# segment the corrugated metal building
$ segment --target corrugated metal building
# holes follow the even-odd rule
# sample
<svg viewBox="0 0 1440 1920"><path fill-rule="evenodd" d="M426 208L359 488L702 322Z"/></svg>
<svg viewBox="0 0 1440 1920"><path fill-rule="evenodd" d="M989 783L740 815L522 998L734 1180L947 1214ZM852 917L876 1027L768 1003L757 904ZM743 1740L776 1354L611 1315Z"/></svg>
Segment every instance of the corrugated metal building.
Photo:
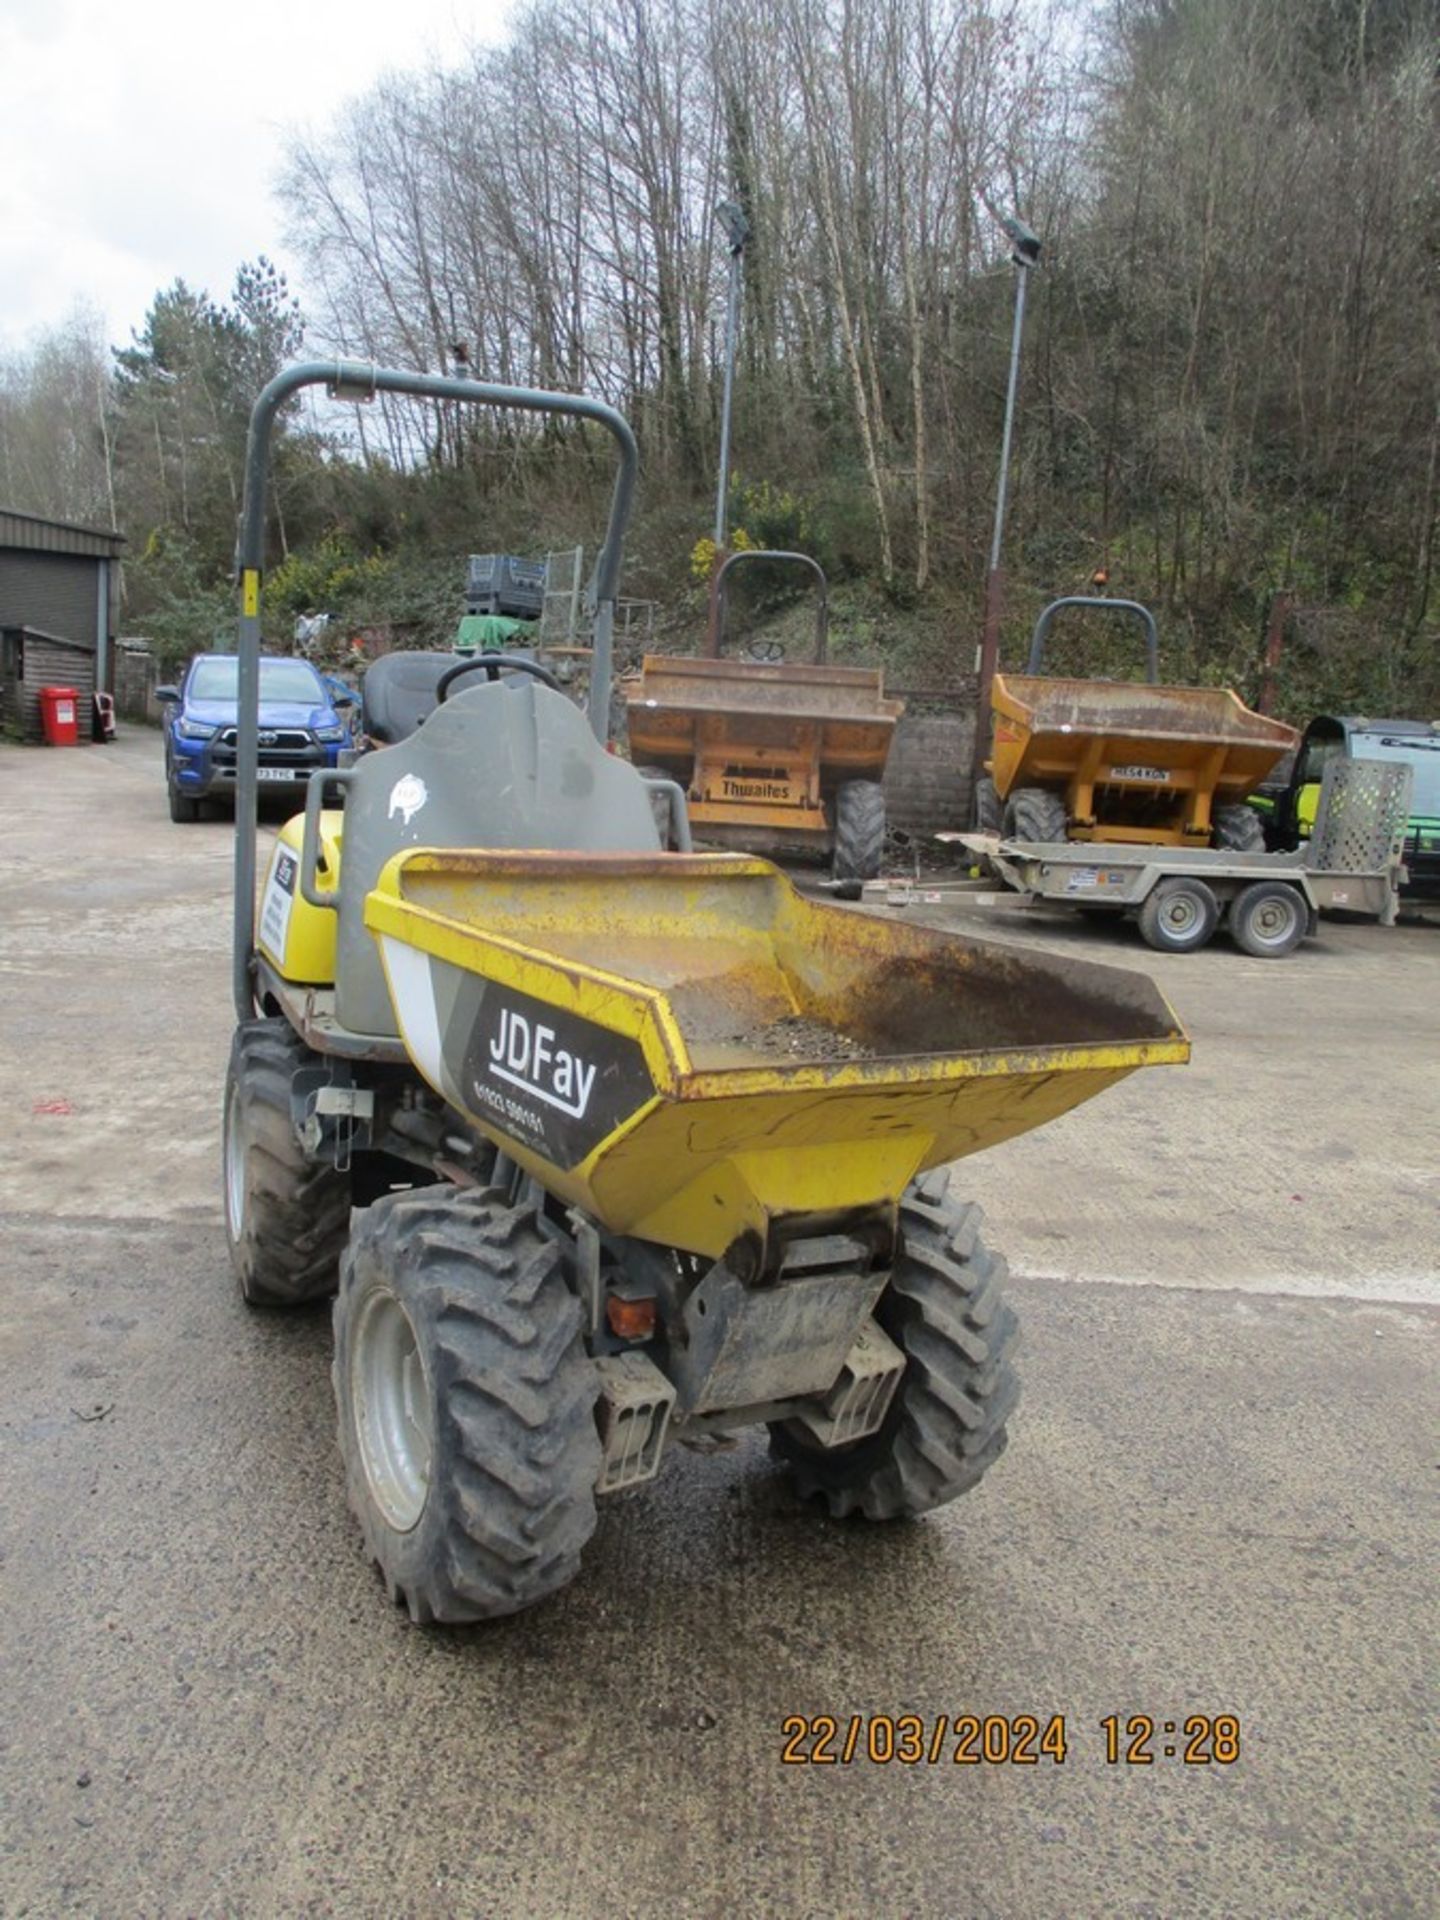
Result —
<svg viewBox="0 0 1440 1920"><path fill-rule="evenodd" d="M92 691L113 689L117 559L124 542L120 533L48 519L0 506L0 724L39 737L38 688L56 682L75 686L83 697L82 713L87 712Z"/></svg>

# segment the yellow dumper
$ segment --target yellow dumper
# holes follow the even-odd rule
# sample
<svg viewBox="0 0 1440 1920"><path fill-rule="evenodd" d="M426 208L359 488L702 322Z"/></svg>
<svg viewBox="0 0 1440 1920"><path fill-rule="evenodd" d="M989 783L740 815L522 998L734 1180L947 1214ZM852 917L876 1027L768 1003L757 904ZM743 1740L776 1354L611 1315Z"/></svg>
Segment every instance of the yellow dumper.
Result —
<svg viewBox="0 0 1440 1920"><path fill-rule="evenodd" d="M831 857L834 880L853 893L882 869L886 828L883 775L903 703L885 696L882 669L827 664L827 591L824 573L810 556L746 550L731 556L721 569L715 652L709 657L646 656L639 685L627 696L630 747L633 763L675 779L687 794L691 826L699 839L755 853L810 852ZM814 659L806 664L718 657L724 634L727 582L738 564L785 561L811 569L819 588Z"/></svg>
<svg viewBox="0 0 1440 1920"><path fill-rule="evenodd" d="M668 1448L762 1426L802 1496L875 1523L921 1514L970 1491L1001 1455L1018 1389L1004 1262L981 1240L979 1212L950 1191L949 1163L1056 1117L1142 1066L1185 1060L1189 1044L1158 991L1134 973L999 947L804 900L775 868L751 855L664 852L646 779L608 748L610 633L639 449L625 420L602 402L398 370L304 363L269 384L253 415L242 540L241 705L232 985L237 1006L222 1124L225 1235L243 1299L264 1312L335 1297L333 1384L346 1491L387 1592L420 1623L487 1620L537 1603L577 1575L600 1499L653 1479ZM516 654L455 662L422 725L317 780L274 846L256 905L257 698L268 425L293 392L324 380L343 398L376 390L589 419L612 435L619 463L597 581L589 723L541 662Z"/></svg>
<svg viewBox="0 0 1440 1920"><path fill-rule="evenodd" d="M992 686L994 737L990 782L977 797L977 824L1022 843L1101 842L1264 851L1263 825L1243 802L1299 739L1293 727L1250 710L1228 689L1158 685L1154 618L1139 603L1075 597L1058 600L1044 610L1035 629L1026 675L996 674ZM1139 618L1147 629L1147 683L1041 677L1045 636L1056 613L1067 606L1085 606Z"/></svg>

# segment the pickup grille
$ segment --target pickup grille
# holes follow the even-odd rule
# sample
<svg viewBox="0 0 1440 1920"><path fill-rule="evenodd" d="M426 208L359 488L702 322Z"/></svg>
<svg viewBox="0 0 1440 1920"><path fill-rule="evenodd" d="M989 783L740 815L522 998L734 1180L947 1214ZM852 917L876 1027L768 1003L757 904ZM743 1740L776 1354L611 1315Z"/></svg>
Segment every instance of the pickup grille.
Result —
<svg viewBox="0 0 1440 1920"><path fill-rule="evenodd" d="M258 748L258 765L262 768L281 768L308 771L325 765L325 749L305 729L261 729L262 744ZM213 744L210 755L211 772L222 781L237 778L237 729L232 726L222 730Z"/></svg>
<svg viewBox="0 0 1440 1920"><path fill-rule="evenodd" d="M304 753L314 745L313 737L304 729L265 729L261 728L261 753L277 752L287 754ZM234 750L238 741L238 730L234 727L226 727L218 736L216 745Z"/></svg>

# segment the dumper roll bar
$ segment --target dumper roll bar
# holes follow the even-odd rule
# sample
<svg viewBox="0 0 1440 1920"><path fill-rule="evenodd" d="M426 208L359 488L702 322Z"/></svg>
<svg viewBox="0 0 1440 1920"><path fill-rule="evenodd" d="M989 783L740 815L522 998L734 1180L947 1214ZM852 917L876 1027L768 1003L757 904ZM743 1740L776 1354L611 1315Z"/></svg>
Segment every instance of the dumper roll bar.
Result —
<svg viewBox="0 0 1440 1920"><path fill-rule="evenodd" d="M253 1014L260 630L260 591L264 560L267 485L272 427L282 406L305 386L324 385L332 398L347 401L368 400L383 392L567 416L600 424L615 440L619 455L606 532L586 595L593 609L593 650L588 712L591 726L600 742L608 739L615 609L625 533L633 501L638 471L638 449L629 423L611 406L588 397L391 369L350 361L310 361L286 367L262 389L251 411L246 455L244 500L237 550L237 569L241 598L238 632L238 709L232 991L239 1020Z"/></svg>
<svg viewBox="0 0 1440 1920"><path fill-rule="evenodd" d="M1031 675L1041 674L1045 641L1054 618L1061 610L1072 607L1098 609L1138 619L1144 626L1147 664L1147 680L1150 685L1158 684L1158 633L1153 613L1137 601L1099 596L1064 596L1053 601L1043 609L1035 624L1026 671Z"/></svg>
<svg viewBox="0 0 1440 1920"><path fill-rule="evenodd" d="M794 563L809 569L816 578L818 593L814 664L825 663L828 638L828 581L823 569L812 556L796 552L746 548L730 554L723 563L716 577L716 614L713 645L706 650L711 657L719 657L724 645L727 604L726 592L728 576L742 563L769 562Z"/></svg>

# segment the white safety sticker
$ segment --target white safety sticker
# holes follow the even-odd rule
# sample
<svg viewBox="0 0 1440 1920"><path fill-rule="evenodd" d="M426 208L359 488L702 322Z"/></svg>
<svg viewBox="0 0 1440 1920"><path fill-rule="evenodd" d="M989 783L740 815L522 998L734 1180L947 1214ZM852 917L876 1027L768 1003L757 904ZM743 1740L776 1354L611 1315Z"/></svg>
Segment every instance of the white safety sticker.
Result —
<svg viewBox="0 0 1440 1920"><path fill-rule="evenodd" d="M423 779L412 773L402 776L391 790L387 817L393 818L398 811L402 815L402 826L408 827L413 817L424 808L428 800L428 791Z"/></svg>
<svg viewBox="0 0 1440 1920"><path fill-rule="evenodd" d="M260 940L277 964L284 965L288 927L293 907L298 867L297 856L282 846L277 852L267 883L262 908L260 927Z"/></svg>

